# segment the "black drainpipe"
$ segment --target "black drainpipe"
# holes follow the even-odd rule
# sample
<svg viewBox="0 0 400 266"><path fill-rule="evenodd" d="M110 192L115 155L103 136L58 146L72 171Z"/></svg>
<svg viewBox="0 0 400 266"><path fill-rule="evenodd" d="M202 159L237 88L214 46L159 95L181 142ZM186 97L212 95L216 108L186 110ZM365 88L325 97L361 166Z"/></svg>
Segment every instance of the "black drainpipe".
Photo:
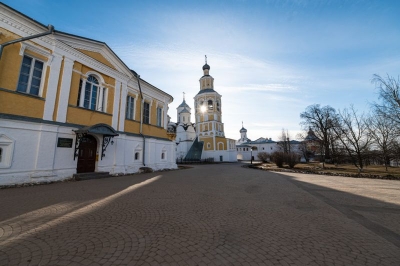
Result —
<svg viewBox="0 0 400 266"><path fill-rule="evenodd" d="M21 38L0 44L0 60L2 55L3 49L4 47L9 45L12 44L20 42L27 40L36 38L47 35L52 34L54 31L54 26L50 25L48 25L48 29L50 29L46 32L30 36Z"/></svg>
<svg viewBox="0 0 400 266"><path fill-rule="evenodd" d="M145 141L146 141L145 137L142 132L143 118L143 97L141 88L140 83L140 75L136 74L136 76L141 97L140 106L140 132L139 132L143 139L143 165L146 166L145 163Z"/></svg>

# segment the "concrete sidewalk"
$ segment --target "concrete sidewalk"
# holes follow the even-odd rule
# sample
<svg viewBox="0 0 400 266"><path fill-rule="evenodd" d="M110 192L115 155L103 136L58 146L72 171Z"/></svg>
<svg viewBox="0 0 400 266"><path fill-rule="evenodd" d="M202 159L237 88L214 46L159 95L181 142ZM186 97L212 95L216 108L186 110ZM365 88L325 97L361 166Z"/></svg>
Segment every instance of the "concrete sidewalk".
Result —
<svg viewBox="0 0 400 266"><path fill-rule="evenodd" d="M276 173L242 168L240 164L214 164L197 166L190 169L76 182L61 183L42 186L17 188L0 190L0 265L400 265L400 182L396 181Z"/></svg>

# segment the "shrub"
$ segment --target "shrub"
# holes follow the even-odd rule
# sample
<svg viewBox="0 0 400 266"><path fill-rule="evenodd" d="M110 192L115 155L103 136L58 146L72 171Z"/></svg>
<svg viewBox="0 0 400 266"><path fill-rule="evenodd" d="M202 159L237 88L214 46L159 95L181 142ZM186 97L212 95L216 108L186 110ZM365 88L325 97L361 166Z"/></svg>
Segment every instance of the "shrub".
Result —
<svg viewBox="0 0 400 266"><path fill-rule="evenodd" d="M263 162L268 162L268 160L270 156L268 153L264 152L259 152L257 156L258 158L259 159Z"/></svg>
<svg viewBox="0 0 400 266"><path fill-rule="evenodd" d="M285 163L285 153L283 152L277 151L273 153L272 152L271 159L279 168L282 168L283 166L284 161Z"/></svg>
<svg viewBox="0 0 400 266"><path fill-rule="evenodd" d="M297 164L300 162L300 158L299 154L292 152L284 155L287 155L285 156L286 158L285 162L288 164L290 168L292 168Z"/></svg>

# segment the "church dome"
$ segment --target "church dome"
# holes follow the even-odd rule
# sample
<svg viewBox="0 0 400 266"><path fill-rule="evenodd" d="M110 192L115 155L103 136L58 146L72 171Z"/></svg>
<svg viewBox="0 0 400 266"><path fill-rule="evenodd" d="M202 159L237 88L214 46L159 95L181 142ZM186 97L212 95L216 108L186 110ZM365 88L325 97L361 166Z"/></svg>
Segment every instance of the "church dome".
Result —
<svg viewBox="0 0 400 266"><path fill-rule="evenodd" d="M181 107L186 107L191 108L189 106L185 101L184 99L183 101L178 107L178 108Z"/></svg>
<svg viewBox="0 0 400 266"><path fill-rule="evenodd" d="M248 132L247 131L247 129L246 129L242 126L241 130L240 128L240 133Z"/></svg>
<svg viewBox="0 0 400 266"><path fill-rule="evenodd" d="M210 70L210 66L206 63L203 67L202 69L205 70L206 69Z"/></svg>

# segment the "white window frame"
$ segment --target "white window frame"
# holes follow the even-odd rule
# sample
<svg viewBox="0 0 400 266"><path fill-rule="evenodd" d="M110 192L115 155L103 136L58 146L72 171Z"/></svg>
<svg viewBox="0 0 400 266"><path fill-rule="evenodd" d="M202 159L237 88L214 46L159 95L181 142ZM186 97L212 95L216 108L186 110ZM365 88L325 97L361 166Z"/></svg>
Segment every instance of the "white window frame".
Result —
<svg viewBox="0 0 400 266"><path fill-rule="evenodd" d="M0 168L9 168L11 167L14 149L14 145L15 141L7 136L3 134L0 134L0 147L2 151L0 163Z"/></svg>
<svg viewBox="0 0 400 266"><path fill-rule="evenodd" d="M142 147L138 144L135 148L133 154L133 161L136 163L141 163L142 161ZM136 154L138 154L138 158L136 160Z"/></svg>
<svg viewBox="0 0 400 266"><path fill-rule="evenodd" d="M85 78L81 78L80 86L79 91L79 107L81 107L90 110L102 112L106 112L107 108L108 94L108 88L103 85L104 83L102 76L96 73L88 72L86 75L86 80ZM86 87L88 80L90 76L91 76L96 79L98 83L97 84L90 82L91 85L89 99L89 103L88 107L85 107L85 103ZM96 97L96 102L95 109L91 108L93 101L92 96L93 90L93 86L97 86L98 88L97 94Z"/></svg>
<svg viewBox="0 0 400 266"><path fill-rule="evenodd" d="M42 93L43 83L44 85L43 79L46 68L46 62L33 56L25 54L22 55L22 60L20 68L20 72L18 78L17 86L16 91L18 92L25 93L31 95L38 96L40 97ZM24 58L26 57L32 59L29 71L28 80L27 86L25 91L18 90L20 83L20 79L22 72L22 68L24 64ZM30 92L31 90L33 75L35 63L36 61L40 62L44 65L42 65L41 73L40 82L38 90L38 94L33 94Z"/></svg>
<svg viewBox="0 0 400 266"><path fill-rule="evenodd" d="M143 112L142 117L143 115L142 119L144 120L142 120L144 124L151 124L151 104L149 102L145 101L143 101ZM146 123L145 118L146 117L147 117L146 115L145 117L145 104L148 104L149 108L148 108L148 120Z"/></svg>
<svg viewBox="0 0 400 266"><path fill-rule="evenodd" d="M135 97L134 97L130 95L127 96L126 105L126 114L125 118L130 120L134 120L135 116Z"/></svg>
<svg viewBox="0 0 400 266"><path fill-rule="evenodd" d="M163 111L162 107L157 106L156 113L157 111L157 119L156 123L157 121L156 125L160 127L162 127L163 123L162 124L163 118L162 120L163 115Z"/></svg>

